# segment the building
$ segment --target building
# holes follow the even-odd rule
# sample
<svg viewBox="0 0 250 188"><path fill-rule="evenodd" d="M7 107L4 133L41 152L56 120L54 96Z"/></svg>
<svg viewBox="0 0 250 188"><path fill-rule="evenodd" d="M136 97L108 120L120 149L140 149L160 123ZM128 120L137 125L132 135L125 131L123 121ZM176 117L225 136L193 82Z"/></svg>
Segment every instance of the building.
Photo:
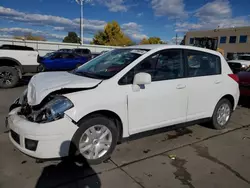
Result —
<svg viewBox="0 0 250 188"><path fill-rule="evenodd" d="M237 55L248 53L246 54L250 54L250 27L236 27L234 28L220 28L212 30L196 31L191 31L186 33L185 42L186 45L194 45L194 40L195 38L206 37L211 38L217 38L217 47L223 50L224 50L225 57L228 59L233 59L237 58Z"/></svg>

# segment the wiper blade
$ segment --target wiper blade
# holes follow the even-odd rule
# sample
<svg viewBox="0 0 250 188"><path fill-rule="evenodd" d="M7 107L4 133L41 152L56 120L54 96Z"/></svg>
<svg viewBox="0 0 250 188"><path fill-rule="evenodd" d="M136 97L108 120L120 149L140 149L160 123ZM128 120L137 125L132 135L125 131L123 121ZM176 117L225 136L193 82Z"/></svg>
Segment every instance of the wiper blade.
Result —
<svg viewBox="0 0 250 188"><path fill-rule="evenodd" d="M87 77L97 79L108 79L108 77L101 75L99 75L87 72L74 72L74 74Z"/></svg>

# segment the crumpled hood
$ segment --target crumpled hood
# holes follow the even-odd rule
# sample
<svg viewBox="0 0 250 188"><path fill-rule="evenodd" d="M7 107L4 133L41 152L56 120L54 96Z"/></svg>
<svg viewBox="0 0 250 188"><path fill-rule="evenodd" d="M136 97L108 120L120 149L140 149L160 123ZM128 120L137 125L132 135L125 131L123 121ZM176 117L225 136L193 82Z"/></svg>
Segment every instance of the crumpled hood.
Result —
<svg viewBox="0 0 250 188"><path fill-rule="evenodd" d="M78 89L90 88L94 87L99 84L102 80L89 78L75 75L67 72L49 72L45 73L40 73L34 76L33 76L28 85L27 99L30 106L31 105L36 105L40 104L43 99L49 94L52 92L62 89Z"/></svg>

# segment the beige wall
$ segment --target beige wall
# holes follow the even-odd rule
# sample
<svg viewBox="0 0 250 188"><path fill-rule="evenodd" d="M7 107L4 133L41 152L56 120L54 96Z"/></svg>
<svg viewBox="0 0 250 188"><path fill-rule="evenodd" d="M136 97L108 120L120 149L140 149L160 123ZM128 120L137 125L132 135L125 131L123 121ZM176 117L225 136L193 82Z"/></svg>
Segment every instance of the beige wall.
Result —
<svg viewBox="0 0 250 188"><path fill-rule="evenodd" d="M225 53L225 57L227 53L250 53L250 27L241 27L241 28L221 29L215 30L199 31L195 31L187 32L186 37L185 43L189 46L190 38L197 37L218 37L218 47L223 49ZM247 35L247 43L239 43L239 40L241 35ZM229 41L230 36L237 36L237 38L236 43L230 44ZM225 44L220 44L220 37L223 37L221 36L226 36L227 38L227 40Z"/></svg>

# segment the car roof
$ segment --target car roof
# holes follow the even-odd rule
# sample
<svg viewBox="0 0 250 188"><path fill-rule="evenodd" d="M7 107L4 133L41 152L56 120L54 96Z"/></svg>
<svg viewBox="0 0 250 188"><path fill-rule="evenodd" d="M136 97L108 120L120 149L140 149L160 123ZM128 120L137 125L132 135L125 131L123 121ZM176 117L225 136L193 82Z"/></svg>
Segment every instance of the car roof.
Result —
<svg viewBox="0 0 250 188"><path fill-rule="evenodd" d="M145 45L138 45L125 47L125 48L129 48L146 49L150 50L157 49L161 50L164 49L170 49L172 48L187 49L201 51L214 54L217 55L221 55L220 52L219 52L212 50L204 48L197 47L193 46L183 45L176 45L160 44L149 44Z"/></svg>

